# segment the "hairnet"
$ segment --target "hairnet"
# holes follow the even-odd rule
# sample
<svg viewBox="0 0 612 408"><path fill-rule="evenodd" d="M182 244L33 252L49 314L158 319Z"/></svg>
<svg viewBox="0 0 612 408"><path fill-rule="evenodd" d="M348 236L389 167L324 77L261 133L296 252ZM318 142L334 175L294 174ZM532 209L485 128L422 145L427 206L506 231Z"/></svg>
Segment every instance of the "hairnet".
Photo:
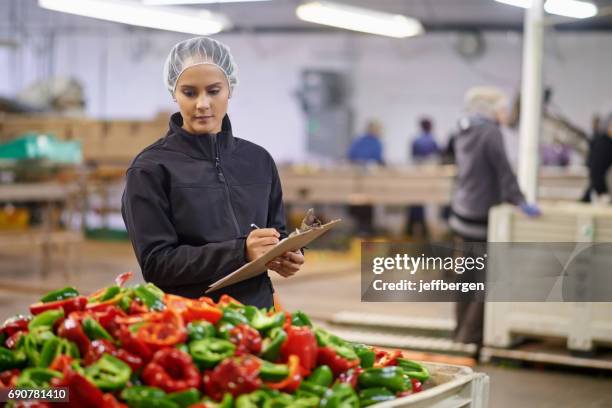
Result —
<svg viewBox="0 0 612 408"><path fill-rule="evenodd" d="M168 90L173 96L175 91L177 82L181 75L186 69L196 65L209 64L218 67L226 76L230 90L230 96L238 82L237 75L237 67L231 54L229 47L213 39L205 37L196 37L178 43L171 50L166 60L164 67L164 80Z"/></svg>

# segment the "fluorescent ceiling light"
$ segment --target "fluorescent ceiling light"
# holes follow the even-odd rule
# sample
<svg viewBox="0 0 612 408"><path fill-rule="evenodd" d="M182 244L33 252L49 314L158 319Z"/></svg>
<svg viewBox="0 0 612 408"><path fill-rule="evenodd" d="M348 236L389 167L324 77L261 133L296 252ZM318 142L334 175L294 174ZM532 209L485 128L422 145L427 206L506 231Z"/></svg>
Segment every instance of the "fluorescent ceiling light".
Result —
<svg viewBox="0 0 612 408"><path fill-rule="evenodd" d="M142 0L142 3L148 5L169 5L192 4L204 4L227 3L233 3L254 2L271 1L269 0Z"/></svg>
<svg viewBox="0 0 612 408"><path fill-rule="evenodd" d="M170 31L201 35L208 35L218 33L230 25L229 20L221 15L204 10L196 12L190 9L149 7L141 4L129 1L107 0L38 0L38 6L51 10L93 18L116 22L131 25Z"/></svg>
<svg viewBox="0 0 612 408"><path fill-rule="evenodd" d="M385 13L368 9L323 1L314 1L298 6L296 12L298 18L305 21L362 32L399 38L403 38L417 35L424 32L423 26L418 20L401 15Z"/></svg>
<svg viewBox="0 0 612 408"><path fill-rule="evenodd" d="M598 11L597 7L593 4L588 2L572 0L548 0L544 6L545 11L549 13L568 17L581 19L584 18L589 18L597 15Z"/></svg>
<svg viewBox="0 0 612 408"><path fill-rule="evenodd" d="M530 8L531 6L531 0L494 0L500 3L502 3L518 7L526 8Z"/></svg>
<svg viewBox="0 0 612 408"><path fill-rule="evenodd" d="M551 14L574 18L588 18L597 15L598 11L597 6L589 2L573 0L547 0L544 6L545 11ZM495 0L497 2L524 8L531 8L532 0Z"/></svg>

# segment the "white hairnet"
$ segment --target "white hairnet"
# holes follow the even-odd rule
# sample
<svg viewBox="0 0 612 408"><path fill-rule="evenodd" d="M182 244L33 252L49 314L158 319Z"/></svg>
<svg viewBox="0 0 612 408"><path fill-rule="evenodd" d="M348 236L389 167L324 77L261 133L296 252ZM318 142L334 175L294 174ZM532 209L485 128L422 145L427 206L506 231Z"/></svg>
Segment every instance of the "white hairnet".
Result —
<svg viewBox="0 0 612 408"><path fill-rule="evenodd" d="M166 60L164 67L164 80L168 90L174 95L177 82L183 72L188 68L197 65L208 64L216 66L224 73L227 79L231 95L238 82L237 75L237 67L230 52L229 47L213 39L205 37L196 37L178 43L172 48Z"/></svg>

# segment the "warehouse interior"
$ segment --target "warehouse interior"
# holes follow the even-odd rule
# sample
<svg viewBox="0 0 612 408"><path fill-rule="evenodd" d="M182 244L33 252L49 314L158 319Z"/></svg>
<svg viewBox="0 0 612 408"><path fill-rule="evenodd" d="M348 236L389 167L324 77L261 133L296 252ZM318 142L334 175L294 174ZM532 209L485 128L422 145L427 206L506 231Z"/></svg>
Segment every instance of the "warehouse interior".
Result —
<svg viewBox="0 0 612 408"><path fill-rule="evenodd" d="M118 274L133 271L132 284L146 283L121 211L128 168L138 154L168 133L170 115L180 110L165 83L164 64L173 45L196 36L208 36L228 46L238 67L238 80L227 107L234 136L264 147L278 167L288 231L298 228L306 211L312 207L322 223L342 219L338 225L305 248L303 268L288 279L270 270L276 304L289 311L303 310L317 324L350 341L403 350L414 360L457 366L478 374L446 402L432 398L396 406L443 407L612 407L612 297L608 293L594 301L489 301L484 307L484 341L477 344L453 340L457 313L453 301L364 301L364 243L421 245L454 241L451 204L462 174L456 145L466 113L466 94L480 86L503 94L507 122L500 125L504 154L526 199L518 206L503 202L488 211L488 243L596 243L602 252L612 240L612 209L607 185L612 185L612 81L612 0L338 0L330 1L288 0L212 1L182 0L3 0L0 7L0 321L24 313L47 292L69 286L86 295L113 284ZM344 26L309 21L305 15L308 5L353 13ZM389 21L375 34L347 22L364 16ZM367 136L381 148L370 157L355 145ZM610 270L609 258L599 255L586 268ZM394 35L392 22L400 19L413 31ZM520 260L508 257L504 262L518 265ZM602 179L606 191L593 187ZM174 16L185 18L171 28Z"/></svg>

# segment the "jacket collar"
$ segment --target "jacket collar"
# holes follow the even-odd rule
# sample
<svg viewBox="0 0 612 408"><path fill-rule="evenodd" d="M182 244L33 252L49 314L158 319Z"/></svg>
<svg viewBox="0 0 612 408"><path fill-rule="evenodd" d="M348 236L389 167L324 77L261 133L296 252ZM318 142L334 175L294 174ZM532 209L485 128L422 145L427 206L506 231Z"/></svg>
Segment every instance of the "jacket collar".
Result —
<svg viewBox="0 0 612 408"><path fill-rule="evenodd" d="M173 150L179 151L191 157L199 159L214 160L216 156L219 157L233 150L235 145L235 140L232 133L231 123L228 114L223 119L221 132L214 134L205 134L197 135L189 132L182 128L183 120L179 111L171 116L169 126L169 131L167 137L167 146Z"/></svg>

